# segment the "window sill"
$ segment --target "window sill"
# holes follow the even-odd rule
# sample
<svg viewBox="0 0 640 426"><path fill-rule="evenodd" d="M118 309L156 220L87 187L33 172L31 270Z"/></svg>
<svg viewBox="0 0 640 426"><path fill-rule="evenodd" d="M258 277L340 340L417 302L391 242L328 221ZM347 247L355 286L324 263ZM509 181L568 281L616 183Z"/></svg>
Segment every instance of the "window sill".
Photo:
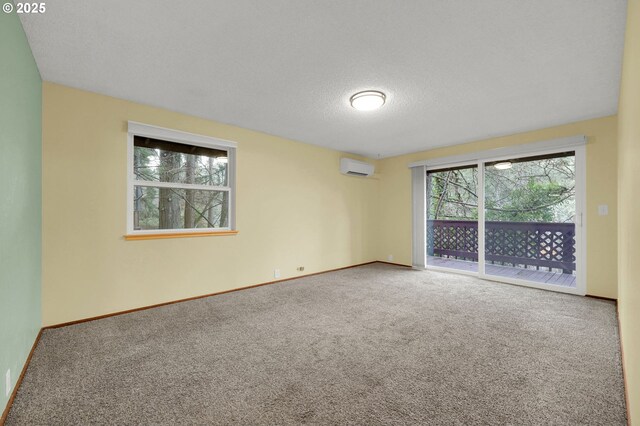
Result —
<svg viewBox="0 0 640 426"><path fill-rule="evenodd" d="M235 235L239 232L236 230L228 230L224 231L215 231L193 232L157 233L151 234L133 234L125 235L124 238L126 241L139 240L162 239L181 238L197 237L216 236L224 236Z"/></svg>

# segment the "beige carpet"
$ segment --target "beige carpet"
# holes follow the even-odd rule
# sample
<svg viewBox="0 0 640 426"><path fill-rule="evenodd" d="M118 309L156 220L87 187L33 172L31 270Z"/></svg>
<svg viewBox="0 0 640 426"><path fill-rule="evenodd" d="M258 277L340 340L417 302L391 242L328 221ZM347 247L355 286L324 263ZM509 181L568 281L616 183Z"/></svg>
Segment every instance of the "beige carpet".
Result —
<svg viewBox="0 0 640 426"><path fill-rule="evenodd" d="M66 327L44 332L8 418L7 425L167 424L459 424L560 424L624 425L626 421L615 306L612 302L482 281L474 278L375 264Z"/></svg>

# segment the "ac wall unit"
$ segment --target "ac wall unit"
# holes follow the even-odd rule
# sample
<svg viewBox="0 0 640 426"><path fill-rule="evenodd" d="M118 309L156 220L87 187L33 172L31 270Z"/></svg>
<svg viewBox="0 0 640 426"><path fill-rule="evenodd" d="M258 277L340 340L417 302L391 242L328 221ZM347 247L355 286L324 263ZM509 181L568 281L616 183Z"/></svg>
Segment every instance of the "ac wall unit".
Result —
<svg viewBox="0 0 640 426"><path fill-rule="evenodd" d="M363 176L371 176L374 172L374 165L364 162L355 160L348 158L341 158L340 163L340 169L341 173L346 175Z"/></svg>

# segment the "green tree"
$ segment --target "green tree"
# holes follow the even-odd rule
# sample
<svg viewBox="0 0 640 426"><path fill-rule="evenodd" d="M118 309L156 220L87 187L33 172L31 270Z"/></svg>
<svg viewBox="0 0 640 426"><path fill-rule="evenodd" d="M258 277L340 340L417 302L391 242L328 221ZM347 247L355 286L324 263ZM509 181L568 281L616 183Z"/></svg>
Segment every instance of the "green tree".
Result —
<svg viewBox="0 0 640 426"><path fill-rule="evenodd" d="M490 165L485 168L485 216L488 221L539 222L572 222L575 209L575 157L570 156L534 159L530 161L514 162L511 168L506 170L499 170ZM478 219L477 170L474 166L458 169L428 172L428 218L443 220L474 220Z"/></svg>
<svg viewBox="0 0 640 426"><path fill-rule="evenodd" d="M175 229L180 228L180 197L176 190L172 188L159 188L159 229ZM160 151L160 167L159 174L161 182L177 182L180 174L181 166L181 154L176 152L166 151Z"/></svg>

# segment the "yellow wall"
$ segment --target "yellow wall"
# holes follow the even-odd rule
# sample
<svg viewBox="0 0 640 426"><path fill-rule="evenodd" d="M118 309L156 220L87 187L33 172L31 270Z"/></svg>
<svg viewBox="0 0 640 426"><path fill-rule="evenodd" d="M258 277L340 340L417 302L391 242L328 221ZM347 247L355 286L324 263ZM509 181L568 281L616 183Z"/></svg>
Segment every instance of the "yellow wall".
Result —
<svg viewBox="0 0 640 426"><path fill-rule="evenodd" d="M377 258L385 261L391 254L398 263L411 264L411 189L410 172L407 167L409 163L421 160L443 157L508 146L582 134L588 136L587 153L587 218L588 222L587 243L587 294L613 298L617 297L616 282L617 278L616 253L617 249L616 184L616 140L617 124L616 117L612 116L514 135L496 138L390 158L379 161L377 169L380 177L380 194L379 219L381 225L377 231L379 235ZM597 216L597 206L601 204L609 205L609 216Z"/></svg>
<svg viewBox="0 0 640 426"><path fill-rule="evenodd" d="M283 278L346 266L375 260L375 233L378 179L343 176L339 172L339 152L321 148L230 126L45 82L43 89L43 326L274 280L274 268L280 268ZM126 221L127 120L227 139L238 142L237 195L237 236L135 241L123 241ZM296 266L305 266L305 272L296 272Z"/></svg>
<svg viewBox="0 0 640 426"><path fill-rule="evenodd" d="M630 416L633 425L640 425L640 280L638 271L640 255L640 180L640 0L629 0L628 4L627 21L619 111L619 167L618 171L619 221L619 282L618 286L619 300L619 315Z"/></svg>

